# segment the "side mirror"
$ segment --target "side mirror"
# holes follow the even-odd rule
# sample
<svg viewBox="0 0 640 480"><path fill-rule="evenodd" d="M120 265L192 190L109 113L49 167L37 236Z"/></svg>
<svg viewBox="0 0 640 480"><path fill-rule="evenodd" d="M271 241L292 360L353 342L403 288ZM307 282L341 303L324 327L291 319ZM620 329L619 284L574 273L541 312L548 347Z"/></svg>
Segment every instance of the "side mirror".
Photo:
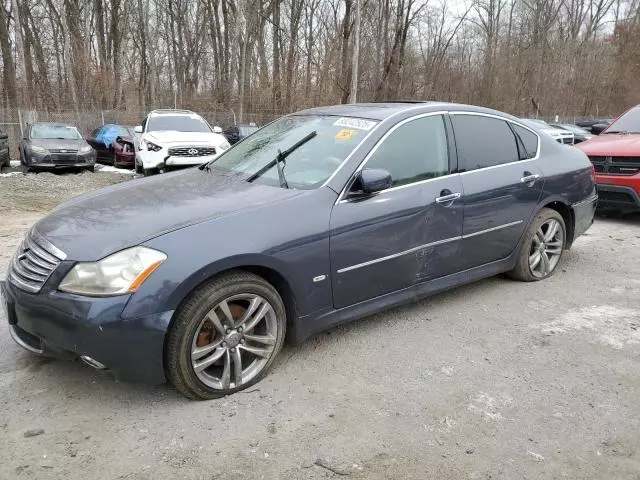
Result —
<svg viewBox="0 0 640 480"><path fill-rule="evenodd" d="M139 125L134 127L134 133L139 134L143 133L143 129L142 126Z"/></svg>
<svg viewBox="0 0 640 480"><path fill-rule="evenodd" d="M363 194L368 195L382 191L391 187L392 183L392 179L391 175L388 171L381 169L368 169L366 168L361 171L357 182Z"/></svg>
<svg viewBox="0 0 640 480"><path fill-rule="evenodd" d="M214 133L221 134L224 132L220 126L214 126L213 129Z"/></svg>

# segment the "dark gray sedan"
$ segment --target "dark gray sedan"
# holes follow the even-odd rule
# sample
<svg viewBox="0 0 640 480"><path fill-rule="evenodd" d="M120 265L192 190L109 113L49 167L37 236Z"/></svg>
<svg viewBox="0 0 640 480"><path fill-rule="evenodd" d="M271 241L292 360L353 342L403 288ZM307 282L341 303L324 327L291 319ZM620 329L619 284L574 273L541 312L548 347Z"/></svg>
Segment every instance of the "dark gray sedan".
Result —
<svg viewBox="0 0 640 480"><path fill-rule="evenodd" d="M12 336L16 342L34 353L70 358L78 356L95 368L109 368L119 379L150 382L168 381L189 398L206 399L235 392L256 383L268 371L287 336L298 342L317 332L430 294L504 272L521 281L544 280L557 270L564 252L592 223L597 198L592 165L580 150L564 146L513 117L489 109L445 103L397 103L322 107L292 114L266 126L212 162L201 167L106 188L69 201L38 222L28 234L14 256L3 292Z"/></svg>
<svg viewBox="0 0 640 480"><path fill-rule="evenodd" d="M37 170L74 167L93 171L96 158L96 154L92 147L86 142L75 126L63 124L49 123L36 123L27 126L23 139L20 144L20 159L22 166L28 170Z"/></svg>

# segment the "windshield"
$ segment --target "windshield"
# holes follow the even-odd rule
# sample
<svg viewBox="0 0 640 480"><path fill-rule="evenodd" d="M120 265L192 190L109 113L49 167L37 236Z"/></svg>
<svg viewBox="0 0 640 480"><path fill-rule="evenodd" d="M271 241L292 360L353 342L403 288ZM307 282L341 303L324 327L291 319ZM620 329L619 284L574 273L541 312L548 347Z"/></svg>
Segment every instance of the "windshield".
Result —
<svg viewBox="0 0 640 480"><path fill-rule="evenodd" d="M199 132L204 133L208 133L212 132L211 128L208 125L201 117L195 114L186 114L166 115L155 115L150 117L146 127L146 132L159 131Z"/></svg>
<svg viewBox="0 0 640 480"><path fill-rule="evenodd" d="M603 133L640 133L640 107L634 107L622 115L611 124Z"/></svg>
<svg viewBox="0 0 640 480"><path fill-rule="evenodd" d="M288 155L282 165L284 174L289 188L307 189L316 188L329 178L378 121L349 117L306 115L285 117L257 131L243 141L239 143L209 165L213 171L232 172L243 174L250 178L270 163L274 164L251 181L251 182L276 186L280 185L277 166L274 160L280 151L284 152L311 133L316 132L315 136Z"/></svg>
<svg viewBox="0 0 640 480"><path fill-rule="evenodd" d="M83 138L75 127L66 125L51 125L37 124L32 126L31 131L31 139L59 139L80 140Z"/></svg>

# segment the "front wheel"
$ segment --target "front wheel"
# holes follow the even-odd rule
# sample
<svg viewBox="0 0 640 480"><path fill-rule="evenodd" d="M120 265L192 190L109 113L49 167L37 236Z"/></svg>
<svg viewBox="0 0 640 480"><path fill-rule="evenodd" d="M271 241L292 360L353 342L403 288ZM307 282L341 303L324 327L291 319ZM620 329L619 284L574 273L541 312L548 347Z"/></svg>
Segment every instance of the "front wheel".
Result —
<svg viewBox="0 0 640 480"><path fill-rule="evenodd" d="M273 286L260 277L246 272L235 272L220 276L196 290L180 308L168 334L165 358L165 367L167 378L181 393L190 398L200 400L216 398L242 390L258 382L267 372L282 347L286 331L286 313L283 301Z"/></svg>
<svg viewBox="0 0 640 480"><path fill-rule="evenodd" d="M529 229L523 238L516 266L508 275L512 278L523 281L537 281L547 278L553 274L561 259L566 243L566 226L562 215L555 210L543 208L536 216Z"/></svg>

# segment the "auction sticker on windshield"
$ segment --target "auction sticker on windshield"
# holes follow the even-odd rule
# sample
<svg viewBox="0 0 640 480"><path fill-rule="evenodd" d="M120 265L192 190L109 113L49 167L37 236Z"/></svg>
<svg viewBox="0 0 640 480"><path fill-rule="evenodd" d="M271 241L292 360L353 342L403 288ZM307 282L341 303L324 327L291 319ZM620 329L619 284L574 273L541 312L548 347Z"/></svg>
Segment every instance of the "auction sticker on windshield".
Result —
<svg viewBox="0 0 640 480"><path fill-rule="evenodd" d="M358 133L357 131L350 129L342 129L335 135L335 139L338 140L348 140Z"/></svg>
<svg viewBox="0 0 640 480"><path fill-rule="evenodd" d="M332 125L351 128L355 128L367 131L372 129L378 122L359 118L347 117L341 117Z"/></svg>

